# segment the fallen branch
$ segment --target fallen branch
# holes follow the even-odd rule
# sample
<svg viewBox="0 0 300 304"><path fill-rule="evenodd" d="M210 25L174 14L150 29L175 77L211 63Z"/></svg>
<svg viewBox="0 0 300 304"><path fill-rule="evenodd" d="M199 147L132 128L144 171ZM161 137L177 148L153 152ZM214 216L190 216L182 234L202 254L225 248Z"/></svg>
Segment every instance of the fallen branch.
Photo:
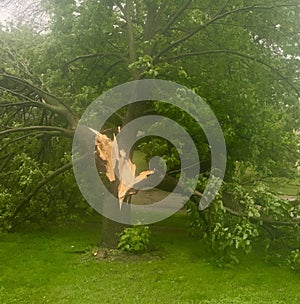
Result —
<svg viewBox="0 0 300 304"><path fill-rule="evenodd" d="M50 126L31 126L29 127L24 127L8 129L0 132L0 137L3 136L14 133L21 132L35 131L42 132L53 131L57 131L64 136L73 138L74 134L74 131L72 130L58 127Z"/></svg>
<svg viewBox="0 0 300 304"><path fill-rule="evenodd" d="M43 186L44 186L50 181L59 175L71 169L73 164L72 162L71 162L67 164L58 169L51 174L47 176L35 186L31 192L23 199L20 201L14 212L13 217L15 217L28 201L30 201L40 190Z"/></svg>
<svg viewBox="0 0 300 304"><path fill-rule="evenodd" d="M16 76L11 75L7 74L0 74L0 78L1 77L11 80L15 83L22 85L29 89L33 92L40 96L42 100L52 112L54 112L60 115L66 119L69 125L70 129L75 129L78 121L77 117L75 115L69 107L55 96L41 89L27 81Z"/></svg>
<svg viewBox="0 0 300 304"><path fill-rule="evenodd" d="M0 148L0 152L1 151L5 150L8 146L18 141L22 140L26 138L35 135L32 133L28 134L27 134L11 140L5 145Z"/></svg>
<svg viewBox="0 0 300 304"><path fill-rule="evenodd" d="M240 217L246 217L257 222L262 222L268 224L279 226L291 226L295 225L300 224L300 218L299 220L283 221L275 221L271 219L267 218L254 217L250 217L247 215L236 211L228 207L224 206L224 208L226 211L232 215Z"/></svg>
<svg viewBox="0 0 300 304"><path fill-rule="evenodd" d="M299 220L283 221L276 221L269 218L259 217L253 217L255 216L250 217L246 214L232 209L226 206L223 206L224 210L230 214L234 216L245 218L249 218L249 220L252 220L256 222L262 222L270 225L283 226L291 226L295 225L300 224L300 218ZM193 194L202 198L203 196L204 195L196 190Z"/></svg>

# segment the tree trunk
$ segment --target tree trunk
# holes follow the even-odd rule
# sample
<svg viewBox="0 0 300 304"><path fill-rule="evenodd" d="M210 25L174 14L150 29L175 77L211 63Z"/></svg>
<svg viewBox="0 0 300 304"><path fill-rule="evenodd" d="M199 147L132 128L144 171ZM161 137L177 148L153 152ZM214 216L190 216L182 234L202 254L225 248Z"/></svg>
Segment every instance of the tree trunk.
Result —
<svg viewBox="0 0 300 304"><path fill-rule="evenodd" d="M111 220L103 216L102 223L101 232L101 236L100 245L106 248L116 248L118 244L118 234L123 231L123 230L126 226L125 224L119 223Z"/></svg>
<svg viewBox="0 0 300 304"><path fill-rule="evenodd" d="M100 245L106 248L117 248L118 242L118 236L128 225L118 222L112 220L104 216L103 216L102 220L101 233ZM110 191L113 195L117 197L117 191L119 182L118 180L114 182L109 184ZM123 208L119 211L123 213L128 212L128 209ZM117 209L116 212L119 212ZM128 214L129 218L130 214Z"/></svg>
<svg viewBox="0 0 300 304"><path fill-rule="evenodd" d="M101 238L101 245L110 248L115 248L118 243L118 235L127 225L113 221L107 218L103 218ZM124 9L121 9L127 24L128 43L129 55L129 62L132 63L136 62L138 57L137 55L135 35L134 28L132 20L132 16L134 11L134 6L132 0L126 0ZM124 124L128 123L141 115L144 107L137 106L133 103L129 103L127 111L125 118ZM139 80L141 77L141 72L136 68L131 69L132 80ZM120 212L128 212L128 214L124 214L124 217L130 217L130 208L123 208ZM112 193L117 193L118 181L112 185ZM128 151L129 153L129 158L132 159L132 151ZM133 92L132 98L135 98L135 92ZM129 196L127 202L130 202L130 198Z"/></svg>

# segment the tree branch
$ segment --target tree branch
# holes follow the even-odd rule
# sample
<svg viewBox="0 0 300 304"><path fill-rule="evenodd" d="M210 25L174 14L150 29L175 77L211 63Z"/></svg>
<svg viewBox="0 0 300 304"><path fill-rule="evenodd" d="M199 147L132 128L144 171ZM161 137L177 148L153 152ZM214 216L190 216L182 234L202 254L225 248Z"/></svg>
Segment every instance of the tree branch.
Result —
<svg viewBox="0 0 300 304"><path fill-rule="evenodd" d="M179 9L169 20L162 30L161 29L161 33L162 35L166 33L168 30L180 16L186 9L190 4L193 1L191 0L187 0Z"/></svg>
<svg viewBox="0 0 300 304"><path fill-rule="evenodd" d="M38 95L44 100L47 105L48 103L48 108L54 112L58 113L66 119L69 125L70 129L75 129L77 124L78 119L77 118L69 107L66 105L55 96L39 88L25 80L20 78L19 77L7 74L0 74L0 77L2 77L10 80L14 82L22 85L28 88Z"/></svg>
<svg viewBox="0 0 300 304"><path fill-rule="evenodd" d="M33 136L33 133L29 133L31 134L27 134L11 140L4 146L1 147L0 150L1 151L5 150L8 146L15 142L19 141L28 137Z"/></svg>
<svg viewBox="0 0 300 304"><path fill-rule="evenodd" d="M67 62L67 64L70 64L79 60L83 60L98 57L103 57L114 56L119 58L123 60L125 59L121 54L113 53L105 54L107 53L94 53L96 54L91 54L81 55L74 58Z"/></svg>
<svg viewBox="0 0 300 304"><path fill-rule="evenodd" d="M109 72L116 66L123 61L121 60L119 60L117 61L112 64L106 69L104 73L104 77L106 77Z"/></svg>
<svg viewBox="0 0 300 304"><path fill-rule="evenodd" d="M137 53L135 41L134 25L133 24L132 17L131 13L133 12L133 5L132 0L126 0L125 8L123 14L124 12L124 17L126 21L127 25L128 40L129 56L129 63L133 63L137 61ZM140 74L138 70L135 68L133 68L132 71L133 80L137 80L140 78Z"/></svg>
<svg viewBox="0 0 300 304"><path fill-rule="evenodd" d="M0 131L0 137L3 136L14 133L21 132L36 131L43 132L52 131L56 131L60 132L60 134L64 135L64 136L73 138L74 134L74 131L67 129L58 127L50 126L31 126L29 127L24 127L8 129L3 131Z"/></svg>
<svg viewBox="0 0 300 304"><path fill-rule="evenodd" d="M18 92L16 92L14 91L1 86L0 85L0 89L1 89L11 94L20 98L21 99L27 100L30 101L35 101L29 97Z"/></svg>
<svg viewBox="0 0 300 304"><path fill-rule="evenodd" d="M4 160L0 166L0 172L3 172L4 167L5 169L6 164L8 164L13 157L14 155L14 153L10 152L12 153L10 153L7 155L6 155ZM0 149L1 151L2 149L2 148Z"/></svg>
<svg viewBox="0 0 300 304"><path fill-rule="evenodd" d="M298 97L300 97L300 93L295 85L279 71L280 70L267 63L261 59L245 54L236 51L223 49L220 50L211 50L196 52L181 54L180 54L176 56L170 57L164 60L164 61L168 61L177 60L183 58L185 58L195 56L205 55L218 54L228 54L233 55L251 60L261 64L267 67L273 72L276 74L283 80L294 90ZM157 61L161 63L162 60Z"/></svg>
<svg viewBox="0 0 300 304"><path fill-rule="evenodd" d="M166 7L166 6L168 2L168 0L163 0L160 6L159 7L157 14L157 20L159 20L161 16L161 15Z"/></svg>
<svg viewBox="0 0 300 304"><path fill-rule="evenodd" d="M47 176L40 181L26 197L20 201L14 212L13 218L14 217L18 214L18 213L28 201L32 199L40 189L44 186L50 181L59 175L72 168L73 164L72 162L71 162L67 164L58 169L51 174Z"/></svg>
<svg viewBox="0 0 300 304"><path fill-rule="evenodd" d="M226 0L223 6L221 7L216 15L217 16L223 13L227 5L229 4L230 0Z"/></svg>
<svg viewBox="0 0 300 304"><path fill-rule="evenodd" d="M7 74L0 74L0 78L1 77L11 80L16 83L18 83L25 86L26 87L30 88L31 90L39 95L46 100L50 102L49 103L57 106L58 105L62 105L62 102L58 100L58 98L51 94L39 88L25 80L20 78L19 77Z"/></svg>
<svg viewBox="0 0 300 304"><path fill-rule="evenodd" d="M47 104L39 102L32 101L28 101L26 102L22 102L10 103L6 103L4 104L0 103L0 108L7 107L21 107L19 108L28 107L37 107L51 110L53 111L53 107Z"/></svg>
<svg viewBox="0 0 300 304"><path fill-rule="evenodd" d="M259 217L250 217L246 214L239 212L230 208L226 206L224 206L222 207L226 210L225 211L234 216L240 217L249 218L249 220L252 220L256 222L261 222L272 225L281 226L291 226L295 225L300 224L300 218L299 220L283 221L275 221L271 219L267 218ZM200 197L203 197L203 194L199 192L196 189L193 194Z"/></svg>
<svg viewBox="0 0 300 304"><path fill-rule="evenodd" d="M242 217L246 217L257 222L261 222L272 225L281 226L291 226L295 225L300 224L300 220L282 221L277 221L267 218L253 217L249 217L245 214L238 212L228 207L224 206L224 209L229 213L234 216Z"/></svg>
<svg viewBox="0 0 300 304"><path fill-rule="evenodd" d="M280 5L272 5L268 6L260 5L255 5L244 7L238 8L221 14L219 13L220 11L211 19L204 24L201 24L188 34L181 38L173 42L159 52L155 57L153 61L154 62L156 63L162 55L178 45L188 40L202 30L212 24L218 20L225 18L230 15L238 13L247 12L253 10L261 10L277 8L284 7L299 7L300 5L300 4L292 4L288 5L286 4L282 4Z"/></svg>

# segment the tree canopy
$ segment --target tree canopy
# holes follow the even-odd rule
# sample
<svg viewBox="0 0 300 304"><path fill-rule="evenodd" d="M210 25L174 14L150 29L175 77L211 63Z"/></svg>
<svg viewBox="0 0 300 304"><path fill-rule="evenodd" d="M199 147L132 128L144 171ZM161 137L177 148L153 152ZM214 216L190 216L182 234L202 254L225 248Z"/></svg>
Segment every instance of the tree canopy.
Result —
<svg viewBox="0 0 300 304"><path fill-rule="evenodd" d="M245 248L257 236L262 226L273 229L273 222L280 221L284 227L296 220L289 215L293 207L288 203L279 201L266 190L263 185L257 185L252 194L241 185L245 172L251 170L254 181L269 176L292 176L295 172L295 164L299 156L297 149L297 138L293 130L299 128L299 100L300 96L299 77L300 63L298 50L299 40L299 4L295 1L205 1L191 0L166 1L162 0L150 1L127 0L123 1L70 0L50 1L41 1L44 18L49 18L47 30L40 31L28 21L18 25L10 24L0 32L1 51L0 56L1 185L0 204L1 228L6 230L28 221L42 222L46 219L62 219L88 209L77 189L71 169L71 142L78 120L85 109L98 95L119 84L132 80L147 78L158 78L178 82L195 91L211 106L223 129L228 151L228 165L224 187L216 201L208 210L200 214L191 204L189 208L193 225L205 235L215 235L214 240L228 240L230 247L238 239ZM171 117L184 126L194 139L199 151L200 162L206 163L210 158L209 147L204 136L190 117L177 109L156 102L149 108L157 113ZM150 156L158 152L165 156L170 171L177 169L172 149L165 145L159 145L159 139L152 139L139 147ZM118 112L114 120L116 127L144 112L142 107L135 111L131 106ZM205 179L210 168L204 165L203 180L199 181L199 191L203 190ZM39 2L36 9L32 7L30 13L40 12Z"/></svg>

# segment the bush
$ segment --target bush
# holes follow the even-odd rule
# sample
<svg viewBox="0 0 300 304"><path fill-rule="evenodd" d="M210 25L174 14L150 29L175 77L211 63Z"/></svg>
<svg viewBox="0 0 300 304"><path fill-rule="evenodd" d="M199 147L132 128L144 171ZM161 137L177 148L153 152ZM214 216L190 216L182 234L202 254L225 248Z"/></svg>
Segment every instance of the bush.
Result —
<svg viewBox="0 0 300 304"><path fill-rule="evenodd" d="M118 248L122 250L123 251L125 251L133 253L138 253L146 251L149 247L148 247L150 243L150 231L148 226L145 226L137 225L132 227L126 228L119 234L119 239Z"/></svg>
<svg viewBox="0 0 300 304"><path fill-rule="evenodd" d="M296 206L291 205L288 201L279 198L277 194L272 192L265 184L257 183L252 186L247 188L240 184L238 180L233 179L231 183L223 183L222 187L214 200L206 210L199 211L197 204L190 202L187 205L187 210L190 220L191 233L205 240L211 249L215 259L220 265L225 265L231 262L238 262L239 252L249 253L256 241L260 240L266 245L266 249L273 254L275 250L277 255L284 261L289 253L284 249L289 248L299 248L300 237L298 237L300 228L296 221L295 217L299 212ZM293 269L297 269L300 264L300 252L294 251L289 259L289 263ZM285 224L280 225L281 222Z"/></svg>
<svg viewBox="0 0 300 304"><path fill-rule="evenodd" d="M70 162L71 156L66 154L63 158L57 160L57 164L52 166L47 162L40 161L32 157L25 153L20 153L11 158L10 170L0 170L0 178L1 182L0 189L0 233L9 231L18 228L31 227L39 227L49 223L64 223L67 221L79 221L86 215L90 214L92 209L84 200L82 196L78 194L79 190L74 177L72 170L67 170L54 178L51 177L57 169L62 167ZM40 184L45 180L45 184Z"/></svg>
<svg viewBox="0 0 300 304"><path fill-rule="evenodd" d="M291 251L290 255L287 260L289 265L291 268L292 269L296 271L300 271L300 250L298 249Z"/></svg>

